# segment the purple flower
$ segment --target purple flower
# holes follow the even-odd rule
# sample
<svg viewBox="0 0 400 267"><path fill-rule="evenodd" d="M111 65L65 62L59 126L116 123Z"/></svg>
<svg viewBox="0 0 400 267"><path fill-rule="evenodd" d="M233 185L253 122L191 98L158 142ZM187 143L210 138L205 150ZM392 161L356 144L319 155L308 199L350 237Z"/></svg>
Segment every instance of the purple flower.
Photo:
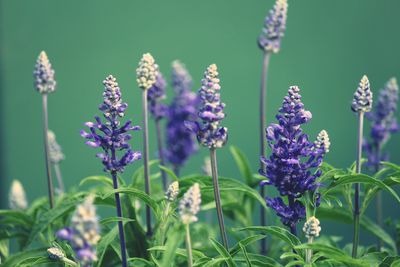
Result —
<svg viewBox="0 0 400 267"><path fill-rule="evenodd" d="M166 130L166 141L167 147L165 153L166 159L177 169L184 165L190 156L197 152L198 148L195 134L187 130L184 124L185 121L193 121L197 120L197 116L199 99L196 94L191 91L191 84L192 84L190 75L183 64L178 61L174 61L172 65L173 69L172 76L172 84L175 92L175 96L168 108L168 112Z"/></svg>
<svg viewBox="0 0 400 267"><path fill-rule="evenodd" d="M269 12L269 13L266 17L264 22L264 26L260 35L258 39L258 44L261 49L266 52L271 52L275 53L279 52L281 44L281 39L284 35L285 29L286 29L287 9L288 7L287 0L277 0L273 8Z"/></svg>
<svg viewBox="0 0 400 267"><path fill-rule="evenodd" d="M186 121L185 124L188 129L197 134L198 141L204 146L211 148L218 148L223 146L227 141L228 135L226 127L219 126L221 120L225 118L224 108L225 104L220 101L220 90L219 79L216 64L211 64L204 73L204 77L202 80L202 85L198 92L201 101L200 110L198 114L199 117L202 121L202 125L197 121Z"/></svg>
<svg viewBox="0 0 400 267"><path fill-rule="evenodd" d="M99 220L96 214L96 210L93 204L94 198L93 196L87 197L83 203L78 206L73 215L71 221L71 227L69 227L59 230L56 234L58 238L68 241L75 252L78 262L84 267L90 266L93 262L97 261L96 250L96 246L100 238L100 231Z"/></svg>
<svg viewBox="0 0 400 267"><path fill-rule="evenodd" d="M387 153L381 153L382 149L389 139L391 135L399 131L399 126L395 114L397 110L398 96L398 86L395 78L391 78L385 85L383 89L380 90L377 104L376 104L374 109L366 114L367 119L371 122L370 140L364 140L363 148L367 154L368 160L367 166L373 167L377 170L379 167L380 161L384 161L388 160L389 156Z"/></svg>
<svg viewBox="0 0 400 267"><path fill-rule="evenodd" d="M164 104L160 102L162 100L166 98L165 90L166 86L166 82L161 72L158 72L157 75L156 81L153 85L148 91L147 100L148 98L149 104L149 109L151 113L155 120L159 120L166 116L167 110L167 106Z"/></svg>
<svg viewBox="0 0 400 267"><path fill-rule="evenodd" d="M306 123L310 120L312 116L310 112L305 110L299 93L300 89L296 86L290 87L277 116L278 124L271 124L266 130L266 135L269 147L272 151L269 158L262 157L261 160L266 166L266 170L261 169L259 173L268 179L261 182L260 186L269 185L273 185L278 191L281 197L273 199L267 197L266 200L269 207L273 208L281 219L283 224L290 227L294 227L298 221L304 217L305 213L305 209L302 203L297 200L307 192L313 192L317 189L319 185L316 180L322 173L318 170L313 170L321 165L323 157L329 148L329 139L326 132L321 133L315 143L309 141L307 135L302 132L301 125ZM287 196L289 201L288 206L284 203L282 197Z"/></svg>
<svg viewBox="0 0 400 267"><path fill-rule="evenodd" d="M100 147L103 149L103 153L97 154L97 157L101 159L106 171L113 172L123 172L125 166L141 158L141 153L136 151L132 151L129 143L127 142L131 139L131 135L126 132L140 130L140 126L133 126L130 120L121 126L119 119L124 116L124 112L128 105L122 101L120 88L119 88L115 78L110 74L103 82L105 89L103 95L103 103L99 106L99 110L102 111L105 119L104 123L97 115L95 118L95 122L88 122L84 124L88 127L91 132L81 131L81 136L87 139L86 144L92 147ZM117 151L123 151L122 156L118 160Z"/></svg>

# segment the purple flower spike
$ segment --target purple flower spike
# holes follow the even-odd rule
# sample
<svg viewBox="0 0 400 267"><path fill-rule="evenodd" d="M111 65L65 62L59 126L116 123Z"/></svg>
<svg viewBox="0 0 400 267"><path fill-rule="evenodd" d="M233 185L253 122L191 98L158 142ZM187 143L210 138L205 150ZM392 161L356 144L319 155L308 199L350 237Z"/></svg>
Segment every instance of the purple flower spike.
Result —
<svg viewBox="0 0 400 267"><path fill-rule="evenodd" d="M288 5L287 0L277 0L273 8L269 12L264 22L264 26L260 35L258 39L258 45L263 51L268 52L278 53L280 49L281 45L281 40L284 34L286 27L287 11Z"/></svg>
<svg viewBox="0 0 400 267"><path fill-rule="evenodd" d="M165 91L166 87L166 82L161 72L158 72L157 75L156 81L153 85L148 91L147 100L148 98L149 104L149 109L151 113L155 120L159 120L166 116L167 110L167 106L159 101L164 100L166 97Z"/></svg>
<svg viewBox="0 0 400 267"><path fill-rule="evenodd" d="M296 86L290 86L288 93L284 98L282 105L277 116L278 124L271 124L266 130L266 137L273 154L268 158L262 157L261 160L266 166L266 170L260 169L260 173L268 179L261 182L259 186L272 185L278 190L281 197L275 198L266 198L267 205L275 210L277 214L281 219L282 223L293 230L298 221L304 218L305 214L305 208L301 202L297 200L307 192L314 192L320 185L315 181L322 173L318 170L313 170L321 165L324 155L328 152L330 144L326 131L321 131L314 143L309 141L307 135L302 132L301 125L307 123L312 117L311 113L305 109L301 100L300 89ZM282 197L287 196L289 201L288 205L284 204Z"/></svg>
<svg viewBox="0 0 400 267"><path fill-rule="evenodd" d="M387 161L389 157L388 153L382 153L382 149L389 139L391 135L399 131L399 126L395 114L397 110L398 98L398 93L399 89L395 78L391 78L380 91L377 103L372 111L365 114L371 125L370 140L364 140L363 146L368 158L367 166L372 168L379 169L380 161Z"/></svg>
<svg viewBox="0 0 400 267"><path fill-rule="evenodd" d="M126 132L131 131L135 131L141 128L138 126L132 126L130 121L129 121L121 127L119 119L124 116L124 112L128 105L126 103L122 102L120 89L116 80L111 74L103 82L105 87L103 95L103 103L99 106L99 110L103 112L105 122L103 123L99 117L95 117L96 122L86 122L85 125L89 128L90 132L89 133L83 130L79 134L86 139L87 139L86 144L91 147L101 147L104 151L99 158L101 158L104 166L104 170L111 173L112 171L123 172L125 167L132 162L141 158L140 152L133 152L128 142L131 138L131 135ZM125 151L119 160L118 159L112 160L112 151Z"/></svg>
<svg viewBox="0 0 400 267"><path fill-rule="evenodd" d="M185 164L189 157L195 153L198 149L195 132L188 131L184 122L197 120L199 99L195 93L191 91L192 81L190 75L183 64L178 61L174 61L172 64L172 85L175 92L175 96L168 108L167 124L166 129L166 139L167 147L165 154L167 161L173 165L176 171Z"/></svg>
<svg viewBox="0 0 400 267"><path fill-rule="evenodd" d="M221 87L219 83L220 82L216 64L211 64L204 73L204 77L202 80L202 85L198 92L201 102L201 106L198 115L202 121L202 125L196 122L186 123L189 130L197 130L196 132L199 143L209 148L219 148L225 145L228 137L227 128L219 126L221 120L225 118L224 108L225 104L220 99L220 91Z"/></svg>

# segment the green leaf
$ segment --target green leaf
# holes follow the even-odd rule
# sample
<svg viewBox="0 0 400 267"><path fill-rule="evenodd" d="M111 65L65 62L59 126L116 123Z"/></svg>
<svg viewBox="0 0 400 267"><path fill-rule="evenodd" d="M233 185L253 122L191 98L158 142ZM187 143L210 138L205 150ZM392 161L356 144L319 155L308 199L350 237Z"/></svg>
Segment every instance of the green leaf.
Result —
<svg viewBox="0 0 400 267"><path fill-rule="evenodd" d="M264 238L265 238L265 235L251 235L241 240L230 249L230 254L233 256L237 254L241 249L240 245L247 246L255 242Z"/></svg>
<svg viewBox="0 0 400 267"><path fill-rule="evenodd" d="M311 249L318 252L320 254L327 258L346 264L350 264L352 266L356 266L363 267L368 266L366 261L364 261L360 259L354 259L345 253L340 249L328 245L315 242L316 243L312 243L304 244L294 247L299 250L310 249Z"/></svg>
<svg viewBox="0 0 400 267"><path fill-rule="evenodd" d="M145 264L142 266L147 266L152 267L156 266L151 262L142 258L133 257L133 258L126 259L129 261L127 262L132 262L136 264L133 266L137 266L136 263L140 263Z"/></svg>
<svg viewBox="0 0 400 267"><path fill-rule="evenodd" d="M246 158L244 154L238 147L234 146L230 146L230 151L242 176L245 180L247 185L251 187L254 187L254 183L258 184L258 183L254 178L250 166L248 159Z"/></svg>
<svg viewBox="0 0 400 267"><path fill-rule="evenodd" d="M173 266L174 261L177 249L182 242L183 238L184 238L185 232L183 229L182 225L180 225L170 229L167 236L166 249L163 254L162 259L161 267L166 267Z"/></svg>
<svg viewBox="0 0 400 267"><path fill-rule="evenodd" d="M120 187L122 188L110 190L102 196L103 200L108 198L116 193L122 193L130 195L140 199L143 201L152 208L155 213L158 214L158 206L156 202L148 195L143 191L135 188L128 188Z"/></svg>
<svg viewBox="0 0 400 267"><path fill-rule="evenodd" d="M58 205L42 214L38 219L32 226L32 230L26 243L25 247L29 246L38 236L41 233L46 229L58 219L66 215L74 210L78 204L83 200L84 194L78 193L76 195L66 199Z"/></svg>
<svg viewBox="0 0 400 267"><path fill-rule="evenodd" d="M400 166L390 162L381 162L381 164L390 168L394 170L395 171L400 172Z"/></svg>
<svg viewBox="0 0 400 267"><path fill-rule="evenodd" d="M373 199L382 189L383 188L378 186L375 186L366 188L365 191L365 196L362 205L361 210L361 214L363 214ZM394 177L388 177L381 181L385 184L385 185L389 187L400 184L400 178Z"/></svg>
<svg viewBox="0 0 400 267"><path fill-rule="evenodd" d="M272 235L280 239L285 242L293 248L301 244L301 241L287 230L283 228L276 226L249 226L251 227L247 227L232 229L235 231L253 231L260 232Z"/></svg>
<svg viewBox="0 0 400 267"><path fill-rule="evenodd" d="M173 171L170 169L164 166L160 165L159 164L159 168L168 174L169 177L172 178L173 181L178 181L179 179L174 172L175 171Z"/></svg>
<svg viewBox="0 0 400 267"><path fill-rule="evenodd" d="M110 246L113 241L117 238L119 232L118 227L116 224L110 231L109 231L104 235L102 237L97 245L97 254L99 257L98 262L98 266L102 266L103 260L107 250Z"/></svg>
<svg viewBox="0 0 400 267"><path fill-rule="evenodd" d="M239 241L239 245L243 253L246 260L247 265L248 267L252 267L252 264L250 260L247 252L245 246L243 246Z"/></svg>
<svg viewBox="0 0 400 267"><path fill-rule="evenodd" d="M97 176L90 176L83 179L81 181L79 185L80 187L86 184L91 183L101 183L107 186L113 187L113 184L112 179L106 176L103 176L99 175Z"/></svg>
<svg viewBox="0 0 400 267"><path fill-rule="evenodd" d="M361 227L374 235L378 237L384 242L390 246L395 253L397 250L395 241L392 238L386 231L365 216L365 215L360 217L360 223ZM331 209L321 206L317 210L317 217L321 219L328 219L343 223L349 224L353 224L353 214L348 212L347 210L335 208Z"/></svg>
<svg viewBox="0 0 400 267"><path fill-rule="evenodd" d="M192 253L195 260L197 258L199 259L204 258L208 258L204 253L198 250L192 249ZM187 258L187 249L177 248L175 252L176 255L182 257ZM165 252L168 248L165 246L157 246L150 248L147 250L152 251L160 251Z"/></svg>
<svg viewBox="0 0 400 267"><path fill-rule="evenodd" d="M226 259L225 262L227 263L228 267L233 267L237 266L233 260L230 254L229 253L222 244L221 244L213 238L210 238L211 243L213 246L222 257Z"/></svg>
<svg viewBox="0 0 400 267"><path fill-rule="evenodd" d="M4 267L16 267L21 265L21 263L29 259L45 256L43 255L47 255L47 248L38 248L40 249L27 250L17 253L9 257L1 266Z"/></svg>
<svg viewBox="0 0 400 267"><path fill-rule="evenodd" d="M400 198L395 191L384 183L382 181L370 176L363 174L349 174L347 175L341 176L340 178L333 182L324 190L320 190L322 196L327 195L330 191L339 186L348 185L346 184L362 183L367 184L374 185L386 190L387 191L399 202L400 202Z"/></svg>
<svg viewBox="0 0 400 267"><path fill-rule="evenodd" d="M120 217L114 216L116 217L111 217L105 218L100 220L100 224L104 225L108 225L106 224L122 221L124 223L134 221L133 219Z"/></svg>
<svg viewBox="0 0 400 267"><path fill-rule="evenodd" d="M141 167L137 169L134 173L132 177L132 184L130 185L134 186L140 180L144 180L144 165L141 165ZM150 168L156 164L159 163L159 160L150 160L149 163L149 168Z"/></svg>
<svg viewBox="0 0 400 267"><path fill-rule="evenodd" d="M33 219L29 216L27 215L25 211L13 210L0 210L0 223L4 225L5 224L11 224L13 227L17 226L28 227L28 228L32 227L33 223Z"/></svg>
<svg viewBox="0 0 400 267"><path fill-rule="evenodd" d="M273 258L257 254L248 253L247 255L250 261L254 266L271 267L281 267L282 265L273 259ZM235 257L235 260L239 262L246 262L247 260L241 257L237 257L239 256Z"/></svg>

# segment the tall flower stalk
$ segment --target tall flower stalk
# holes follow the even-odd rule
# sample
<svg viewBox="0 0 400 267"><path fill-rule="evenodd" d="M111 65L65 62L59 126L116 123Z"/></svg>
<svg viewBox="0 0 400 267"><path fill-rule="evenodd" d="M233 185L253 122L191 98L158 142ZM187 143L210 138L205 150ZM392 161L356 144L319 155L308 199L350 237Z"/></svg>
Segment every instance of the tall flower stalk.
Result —
<svg viewBox="0 0 400 267"><path fill-rule="evenodd" d="M266 142L265 138L266 118L266 108L267 80L270 57L272 53L278 53L281 45L281 40L284 35L286 26L287 10L288 5L286 0L277 0L273 8L269 12L265 19L263 28L258 40L259 47L263 52L262 71L261 78L259 111L260 125L260 154L265 158ZM262 226L266 225L265 216L265 210L261 205L260 210L260 222ZM266 239L261 239L261 253L266 254ZM265 196L264 187L260 187L260 193L263 197ZM265 165L261 162L260 168L265 169Z"/></svg>
<svg viewBox="0 0 400 267"><path fill-rule="evenodd" d="M65 191L64 183L63 182L61 170L59 164L61 161L65 159L65 156L62 151L61 146L57 143L56 138L56 137L53 131L49 130L48 132L49 152L50 162L52 163L56 176L58 184L58 192L60 193L64 193Z"/></svg>
<svg viewBox="0 0 400 267"><path fill-rule="evenodd" d="M320 221L313 215L308 218L303 227L303 231L306 237L309 244L312 244L315 238L319 236L320 234L321 229L320 225ZM312 264L312 249L307 249L306 252L306 263L308 264Z"/></svg>
<svg viewBox="0 0 400 267"><path fill-rule="evenodd" d="M370 89L370 84L368 79L366 75L364 75L361 80L357 89L354 95L352 103L351 108L353 112L357 113L358 117L357 147L356 162L356 173L361 173L361 169L362 147L363 134L364 114L370 111L372 107L372 93ZM357 253L359 240L360 224L360 183L355 183L354 205L354 209L353 213L354 221L353 246L352 253L353 258L357 258Z"/></svg>
<svg viewBox="0 0 400 267"><path fill-rule="evenodd" d="M167 111L167 106L160 102L166 98L165 90L166 86L166 82L161 72L158 72L156 80L152 87L148 90L147 99L149 103L149 109L155 122L158 150L158 155L160 160L160 164L165 167L165 155L164 157L165 152L163 148L162 132L161 127L161 120L166 117ZM165 192L167 189L167 176L165 171L161 169L163 189Z"/></svg>
<svg viewBox="0 0 400 267"><path fill-rule="evenodd" d="M198 121L185 123L188 129L196 133L198 141L204 146L209 148L210 154L213 183L215 201L221 237L225 248L228 249L228 241L226 233L219 189L217 164L216 149L222 147L226 144L228 135L226 127L221 127L220 122L225 118L224 109L225 105L220 98L220 91L221 87L216 64L212 64L207 69L202 80L202 85L198 92L201 100L201 105L199 113L199 117L202 121L202 125Z"/></svg>
<svg viewBox="0 0 400 267"><path fill-rule="evenodd" d="M173 99L168 108L167 124L166 129L166 138L167 148L165 152L167 161L172 165L175 173L178 177L181 168L186 163L190 156L198 151L198 147L195 134L188 131L182 122L187 121L196 121L197 117L199 100L196 94L191 91L192 85L192 79L184 64L177 60L172 63L172 85L175 94Z"/></svg>
<svg viewBox="0 0 400 267"><path fill-rule="evenodd" d="M102 111L105 119L104 124L98 115L95 118L95 122L88 122L84 124L91 129L89 133L83 130L81 132L81 136L87 139L86 144L95 148L99 147L103 149L102 153L97 154L97 157L101 159L104 166L104 171L110 173L112 177L114 189L118 189L118 173L122 173L127 165L141 158L141 152L132 151L128 142L132 136L126 132L139 130L140 126L132 126L131 120L121 126L120 118L122 118L128 105L122 101L120 89L116 80L111 74L103 82L104 88L103 99L103 103L99 106L99 110ZM122 262L122 266L127 267L127 260L125 238L122 220L118 222ZM118 217L122 218L122 210L120 197L119 193L115 193L116 209ZM118 151L123 152L119 158Z"/></svg>
<svg viewBox="0 0 400 267"><path fill-rule="evenodd" d="M46 168L48 191L49 200L50 208L54 208L54 193L52 177L50 166L49 150L48 135L47 136L48 128L48 94L54 92L56 88L56 82L54 78L55 73L49 60L46 53L43 50L39 55L37 60L33 74L35 80L34 85L36 89L42 96L42 114L43 127L44 147Z"/></svg>
<svg viewBox="0 0 400 267"><path fill-rule="evenodd" d="M185 225L186 235L185 241L187 250L188 258L188 266L191 267L193 266L193 261L191 241L190 232L190 223L198 221L197 214L200 210L201 198L201 194L199 184L195 183L184 195L179 204L179 212L181 219L182 223Z"/></svg>
<svg viewBox="0 0 400 267"><path fill-rule="evenodd" d="M71 219L71 226L60 230L56 234L58 238L65 240L69 242L76 255L76 258L82 267L90 267L93 263L97 261L96 246L101 237L100 234L100 229L99 220L97 215L95 206L93 205L94 197L91 195L85 199L83 203L78 206Z"/></svg>
<svg viewBox="0 0 400 267"><path fill-rule="evenodd" d="M322 173L318 168L321 164L325 154L328 149L322 142L310 142L307 135L303 133L301 126L309 121L312 117L312 113L304 109L304 105L301 100L300 89L296 86L291 86L276 117L278 124L270 124L266 131L266 135L269 146L272 151L269 158L261 157L261 161L265 164L266 169L260 169L260 174L268 178L261 182L259 186L272 185L278 190L280 197L272 198L266 196L266 202L268 206L272 208L281 219L282 223L289 228L292 234L297 235L296 226L299 221L305 218L306 214L305 207L299 198L315 193L319 186L317 179ZM284 197L288 199L284 202Z"/></svg>
<svg viewBox="0 0 400 267"><path fill-rule="evenodd" d="M375 174L381 169L380 161L389 161L389 154L383 150L386 144L389 140L391 136L399 131L399 127L395 113L397 112L398 94L399 89L395 78L391 78L379 92L378 101L371 112L366 113L366 117L370 122L371 127L369 139L365 139L363 143L363 147L368 159L367 165ZM379 226L383 227L382 208L382 196L381 192L378 192L376 200L376 207L377 221ZM378 243L378 247L382 247L382 242L381 239Z"/></svg>
<svg viewBox="0 0 400 267"><path fill-rule="evenodd" d="M145 53L142 57L136 70L137 81L138 85L142 90L142 102L143 124L143 140L144 148L143 146L144 166L145 191L149 196L151 195L150 176L149 163L149 159L148 120L148 92L151 87L156 83L158 72L158 67L154 59L150 53ZM146 204L146 215L147 235L152 236L151 213L150 206Z"/></svg>

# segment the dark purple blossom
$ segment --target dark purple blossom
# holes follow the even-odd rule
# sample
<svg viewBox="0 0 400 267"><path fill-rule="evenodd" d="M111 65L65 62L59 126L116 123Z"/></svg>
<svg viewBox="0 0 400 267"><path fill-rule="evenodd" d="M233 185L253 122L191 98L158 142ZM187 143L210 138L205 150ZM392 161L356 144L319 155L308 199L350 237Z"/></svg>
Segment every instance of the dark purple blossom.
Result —
<svg viewBox="0 0 400 267"><path fill-rule="evenodd" d="M101 159L104 166L104 170L110 172L123 172L125 166L141 158L141 153L136 151L132 151L130 144L127 142L131 139L131 135L126 132L140 130L140 126L133 126L130 120L121 126L119 119L124 116L124 112L128 105L122 101L120 88L119 88L115 78L110 74L103 82L105 89L103 95L103 103L99 106L99 110L103 112L105 123L97 116L95 116L95 122L88 122L84 124L88 127L91 132L81 131L81 136L87 139L86 144L92 147L101 147L104 151L96 156ZM118 160L117 153L119 151L124 152Z"/></svg>
<svg viewBox="0 0 400 267"><path fill-rule="evenodd" d="M174 61L172 65L173 69L172 74L172 83L175 93L174 98L168 108L167 124L166 129L166 138L167 148L165 152L166 158L174 167L177 171L182 165L184 165L188 158L198 150L198 146L196 142L196 136L193 132L188 131L184 124L185 121L193 121L197 120L197 116L199 99L195 93L191 91L192 84L190 75L183 64L178 61Z"/></svg>
<svg viewBox="0 0 400 267"><path fill-rule="evenodd" d="M258 39L258 44L261 49L266 52L271 52L275 53L279 52L281 45L281 40L284 34L286 28L287 10L288 7L287 0L277 0L273 8L269 12L269 13L266 17L264 22L264 26L260 35Z"/></svg>
<svg viewBox="0 0 400 267"><path fill-rule="evenodd" d="M274 209L284 225L294 228L297 222L305 216L305 208L301 202L297 200L308 192L314 192L320 186L315 180L321 175L321 171L317 169L322 163L323 157L329 148L329 140L326 133L320 134L315 143L309 141L307 135L302 132L301 125L306 123L310 120L312 116L310 112L305 110L299 93L300 89L296 86L290 87L277 116L278 124L271 124L266 130L266 135L270 149L272 150L269 158L262 157L261 160L266 166L266 170L261 169L260 173L268 179L261 182L261 186L268 185L272 185L278 190L280 197L273 199L267 197L266 200L268 206ZM282 197L288 197L288 204L285 204Z"/></svg>
<svg viewBox="0 0 400 267"><path fill-rule="evenodd" d="M377 103L371 112L366 113L366 118L370 121L371 127L369 140L364 140L363 146L368 158L367 166L378 170L379 168L380 161L387 161L389 157L388 153L382 153L382 149L389 139L391 135L399 131L399 126L395 114L397 110L398 98L398 86L395 78L391 78L380 91Z"/></svg>
<svg viewBox="0 0 400 267"><path fill-rule="evenodd" d="M166 98L165 90L166 88L166 82L161 72L158 72L155 84L149 89L147 94L147 98L149 102L149 109L152 115L155 120L159 120L166 116L168 107L164 104L160 102Z"/></svg>
<svg viewBox="0 0 400 267"><path fill-rule="evenodd" d="M220 82L216 64L211 64L204 73L204 77L202 80L202 85L198 92L201 101L200 108L198 115L202 121L202 125L197 121L187 121L185 124L188 129L196 133L199 143L209 148L218 148L224 146L227 141L228 135L227 128L219 126L221 120L225 118L224 108L225 104L220 99L220 91L221 87L219 83Z"/></svg>

